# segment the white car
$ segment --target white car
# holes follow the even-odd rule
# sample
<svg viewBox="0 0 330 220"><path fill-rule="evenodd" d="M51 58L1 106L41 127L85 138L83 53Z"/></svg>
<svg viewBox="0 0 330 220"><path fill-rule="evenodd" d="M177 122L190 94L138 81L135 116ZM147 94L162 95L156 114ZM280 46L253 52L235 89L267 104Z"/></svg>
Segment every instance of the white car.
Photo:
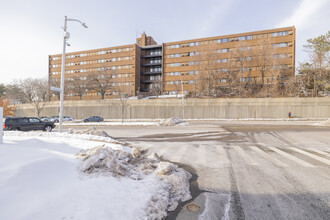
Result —
<svg viewBox="0 0 330 220"><path fill-rule="evenodd" d="M55 123L58 123L59 121L59 116L53 116L49 118L49 120ZM71 117L67 116L63 116L63 122L68 121L73 121L75 120Z"/></svg>

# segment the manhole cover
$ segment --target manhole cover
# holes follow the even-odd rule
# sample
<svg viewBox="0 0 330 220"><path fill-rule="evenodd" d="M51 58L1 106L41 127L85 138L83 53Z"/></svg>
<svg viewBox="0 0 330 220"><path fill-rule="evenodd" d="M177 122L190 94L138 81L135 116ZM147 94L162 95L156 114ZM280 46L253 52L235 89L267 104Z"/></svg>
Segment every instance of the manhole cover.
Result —
<svg viewBox="0 0 330 220"><path fill-rule="evenodd" d="M187 207L187 209L191 212L198 212L200 208L200 207L194 204L189 204Z"/></svg>

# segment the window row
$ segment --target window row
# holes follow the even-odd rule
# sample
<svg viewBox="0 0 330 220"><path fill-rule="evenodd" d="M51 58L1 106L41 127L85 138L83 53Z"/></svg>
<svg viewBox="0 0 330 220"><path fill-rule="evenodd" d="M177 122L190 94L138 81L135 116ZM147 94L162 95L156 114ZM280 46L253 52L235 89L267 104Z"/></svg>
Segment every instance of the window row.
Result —
<svg viewBox="0 0 330 220"><path fill-rule="evenodd" d="M179 44L171 45L168 47L172 49L175 48L190 47L195 46L199 46L200 44L200 42L189 42L191 43Z"/></svg>
<svg viewBox="0 0 330 220"><path fill-rule="evenodd" d="M216 40L216 43L224 43L236 41L252 40L253 36L252 38L252 35L248 35L250 36L242 36L238 37L226 38Z"/></svg>
<svg viewBox="0 0 330 220"><path fill-rule="evenodd" d="M276 32L272 33L272 37L284 36L288 35L288 31L282 31L280 32Z"/></svg>
<svg viewBox="0 0 330 220"><path fill-rule="evenodd" d="M132 50L134 48L121 48L117 49L105 50L96 52L96 54L94 53L91 55L101 55L105 54L114 53L128 51Z"/></svg>
<svg viewBox="0 0 330 220"><path fill-rule="evenodd" d="M194 80L190 80L186 81L177 80L175 81L170 81L166 83L169 85L178 85L182 83L183 84L193 84L196 82Z"/></svg>
<svg viewBox="0 0 330 220"><path fill-rule="evenodd" d="M88 61L72 62L66 63L66 66L71 66L82 65L98 63L112 62L119 61L134 59L134 57L133 57L125 56L127 57L122 57L107 59L92 60ZM61 64L55 64L51 65L51 68L56 68L61 66Z"/></svg>
<svg viewBox="0 0 330 220"><path fill-rule="evenodd" d="M194 52L190 52L178 54L170 54L169 57L170 58L186 57L191 56L195 56L200 54L200 52L198 51Z"/></svg>
<svg viewBox="0 0 330 220"><path fill-rule="evenodd" d="M86 53L76 54L72 54L66 55L66 58L71 59L69 58L74 58L90 56L95 55L101 55L111 53L115 53L119 52L130 51L134 49L132 48L128 47L130 48L123 48L108 50L99 51L95 52ZM61 58L61 56L56 56L58 57L53 57L49 59L51 60L60 60Z"/></svg>
<svg viewBox="0 0 330 220"><path fill-rule="evenodd" d="M184 66L188 66L197 65L200 63L197 61L190 61L192 62L182 63L172 63L168 64L169 67L173 67Z"/></svg>
<svg viewBox="0 0 330 220"><path fill-rule="evenodd" d="M127 60L131 59L129 58L131 57L128 56L124 57L120 57L116 58L118 57L106 59L101 59L97 60L98 63L113 62ZM133 59L135 58L133 57L131 58Z"/></svg>
<svg viewBox="0 0 330 220"><path fill-rule="evenodd" d="M174 76L189 75L195 75L199 74L199 71L193 70L192 71L184 72L171 72L166 74L169 76Z"/></svg>

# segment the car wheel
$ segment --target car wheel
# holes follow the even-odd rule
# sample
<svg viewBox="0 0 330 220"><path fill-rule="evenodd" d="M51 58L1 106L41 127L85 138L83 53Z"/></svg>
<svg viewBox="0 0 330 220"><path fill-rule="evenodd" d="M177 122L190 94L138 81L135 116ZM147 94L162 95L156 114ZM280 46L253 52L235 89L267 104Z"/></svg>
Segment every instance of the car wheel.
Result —
<svg viewBox="0 0 330 220"><path fill-rule="evenodd" d="M51 126L47 126L43 129L47 132L51 132L52 131L52 127Z"/></svg>
<svg viewBox="0 0 330 220"><path fill-rule="evenodd" d="M101 119L99 119L98 122L101 122Z"/></svg>
<svg viewBox="0 0 330 220"><path fill-rule="evenodd" d="M71 119L67 120L70 121L74 121Z"/></svg>
<svg viewBox="0 0 330 220"><path fill-rule="evenodd" d="M84 122L88 122L87 118L85 121L84 119Z"/></svg>
<svg viewBox="0 0 330 220"><path fill-rule="evenodd" d="M58 123L60 121L58 120L54 120L54 123Z"/></svg>
<svg viewBox="0 0 330 220"><path fill-rule="evenodd" d="M17 128L12 128L13 131L20 131L20 128L16 127Z"/></svg>

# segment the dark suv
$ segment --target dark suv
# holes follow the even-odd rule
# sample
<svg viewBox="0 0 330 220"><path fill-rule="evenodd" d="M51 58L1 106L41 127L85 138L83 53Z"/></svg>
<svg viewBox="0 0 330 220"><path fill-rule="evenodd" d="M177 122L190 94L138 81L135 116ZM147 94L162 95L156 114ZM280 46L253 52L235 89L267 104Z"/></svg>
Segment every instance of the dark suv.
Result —
<svg viewBox="0 0 330 220"><path fill-rule="evenodd" d="M4 130L15 130L24 131L39 130L43 130L49 132L55 127L54 122L48 122L42 121L38 118L34 117L12 117L10 118L6 118L4 124Z"/></svg>

